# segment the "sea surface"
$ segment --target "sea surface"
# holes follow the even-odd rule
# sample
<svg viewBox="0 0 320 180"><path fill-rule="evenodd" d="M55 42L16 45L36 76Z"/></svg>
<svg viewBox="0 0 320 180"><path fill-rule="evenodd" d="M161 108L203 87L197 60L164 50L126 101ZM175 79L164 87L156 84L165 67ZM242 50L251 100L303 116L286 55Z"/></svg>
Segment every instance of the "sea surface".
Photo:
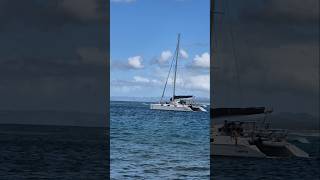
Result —
<svg viewBox="0 0 320 180"><path fill-rule="evenodd" d="M57 126L35 125L8 125L0 124L0 180L48 179L71 180L75 179L84 180L108 179L109 175L108 150L108 144L105 128L85 127Z"/></svg>
<svg viewBox="0 0 320 180"><path fill-rule="evenodd" d="M111 168L111 178L114 179L209 179L210 169L210 164L209 113L203 112L180 112L149 110L149 103L137 102L114 102L111 102L110 138Z"/></svg>
<svg viewBox="0 0 320 180"><path fill-rule="evenodd" d="M210 168L209 125L209 113L193 113L149 110L149 103L135 102L111 102L111 129L110 133L111 163L111 179L209 179L210 169L212 179L288 179L292 180L307 179L315 180L319 179L320 153L320 139L318 133L305 133L297 132L292 134L293 143L310 154L311 158L307 159L293 158L271 158L267 159L247 158L214 158ZM33 179L77 179L81 180L102 179L109 179L109 156L108 139L106 128L89 127L35 125L10 125L0 124L0 179L8 180ZM304 143L293 140L305 137Z"/></svg>

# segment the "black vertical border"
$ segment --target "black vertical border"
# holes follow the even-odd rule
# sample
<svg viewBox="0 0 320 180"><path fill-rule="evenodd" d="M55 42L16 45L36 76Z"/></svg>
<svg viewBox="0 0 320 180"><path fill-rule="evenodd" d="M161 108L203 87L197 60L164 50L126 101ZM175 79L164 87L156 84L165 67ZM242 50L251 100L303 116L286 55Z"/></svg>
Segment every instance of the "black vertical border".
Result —
<svg viewBox="0 0 320 180"><path fill-rule="evenodd" d="M105 85L106 99L105 98L106 105L106 133L107 139L106 137L107 145L107 170L107 178L110 179L110 0L106 0L106 4L107 12L105 21L106 23L106 53L106 75L105 73L106 79Z"/></svg>
<svg viewBox="0 0 320 180"><path fill-rule="evenodd" d="M214 123L212 112L211 110L213 109L214 104L213 95L214 91L213 87L214 83L213 78L213 70L214 52L214 12L215 2L214 0L210 0L210 73L209 71L210 75L210 127L209 131L210 139L210 153L209 151L210 157L210 179L212 179L213 167L213 160L211 155L213 150L212 147L211 143L212 139L211 140L212 134L212 130Z"/></svg>

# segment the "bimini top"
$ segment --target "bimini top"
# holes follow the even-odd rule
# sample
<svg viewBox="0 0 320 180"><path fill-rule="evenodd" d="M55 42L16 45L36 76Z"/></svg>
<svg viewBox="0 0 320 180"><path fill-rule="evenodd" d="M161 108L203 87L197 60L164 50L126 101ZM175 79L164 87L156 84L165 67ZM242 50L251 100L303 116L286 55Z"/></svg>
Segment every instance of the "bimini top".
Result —
<svg viewBox="0 0 320 180"><path fill-rule="evenodd" d="M183 95L179 96L174 96L174 99L178 99L187 98L192 98L194 96L190 95Z"/></svg>
<svg viewBox="0 0 320 180"><path fill-rule="evenodd" d="M238 116L251 115L258 114L269 113L273 112L269 110L269 111L264 107L250 107L246 108L215 108L211 109L212 117L216 117L233 116Z"/></svg>

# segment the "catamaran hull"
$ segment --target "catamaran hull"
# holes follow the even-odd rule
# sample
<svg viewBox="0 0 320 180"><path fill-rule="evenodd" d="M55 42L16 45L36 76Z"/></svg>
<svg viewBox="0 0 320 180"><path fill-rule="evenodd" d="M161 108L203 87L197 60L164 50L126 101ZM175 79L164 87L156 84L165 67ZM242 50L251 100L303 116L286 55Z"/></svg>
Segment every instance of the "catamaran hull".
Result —
<svg viewBox="0 0 320 180"><path fill-rule="evenodd" d="M214 136L213 138L213 142L211 142L211 155L214 156L220 156L241 157L266 157L266 155L259 150L255 145L250 145L247 138L238 138L237 143L235 139L230 137L231 136Z"/></svg>
<svg viewBox="0 0 320 180"><path fill-rule="evenodd" d="M237 145L232 137L222 136L217 136L213 139L217 140L215 142L211 142L211 156L218 156L241 157L254 157L258 158L271 157L291 157L291 156L303 158L308 158L309 156L308 154L299 148L292 144L287 142L281 142L265 141L259 144L252 144L254 145L249 144L246 138L239 138Z"/></svg>
<svg viewBox="0 0 320 180"><path fill-rule="evenodd" d="M249 147L249 146L240 145L236 145L218 144L211 144L211 155L213 156L217 156L236 157L251 157L262 158L267 156L264 154L256 148Z"/></svg>
<svg viewBox="0 0 320 180"><path fill-rule="evenodd" d="M302 158L307 158L309 157L308 153L305 152L296 146L288 142L277 142L269 141L265 141L258 145L258 146L261 151L268 156L273 157L290 157L292 156Z"/></svg>
<svg viewBox="0 0 320 180"><path fill-rule="evenodd" d="M195 107L196 106L180 105L175 105L177 106L170 104L151 104L150 107L150 109L156 110L160 110L175 111L191 111L189 112L201 111L206 112L206 111L203 107L199 106Z"/></svg>

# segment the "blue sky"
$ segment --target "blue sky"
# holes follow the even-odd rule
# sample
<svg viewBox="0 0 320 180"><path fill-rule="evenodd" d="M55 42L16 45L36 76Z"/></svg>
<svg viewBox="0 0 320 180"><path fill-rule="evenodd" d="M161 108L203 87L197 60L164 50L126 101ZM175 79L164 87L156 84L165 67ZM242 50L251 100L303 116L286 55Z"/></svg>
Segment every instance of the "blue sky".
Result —
<svg viewBox="0 0 320 180"><path fill-rule="evenodd" d="M177 34L181 32L181 48L178 73L177 94L191 94L200 97L209 97L209 35L210 31L209 26L209 0L147 0L111 0L110 34L111 38L110 44L111 58L111 96L146 97L160 97L169 68L177 41ZM171 82L167 90L166 96L170 96L172 92Z"/></svg>

